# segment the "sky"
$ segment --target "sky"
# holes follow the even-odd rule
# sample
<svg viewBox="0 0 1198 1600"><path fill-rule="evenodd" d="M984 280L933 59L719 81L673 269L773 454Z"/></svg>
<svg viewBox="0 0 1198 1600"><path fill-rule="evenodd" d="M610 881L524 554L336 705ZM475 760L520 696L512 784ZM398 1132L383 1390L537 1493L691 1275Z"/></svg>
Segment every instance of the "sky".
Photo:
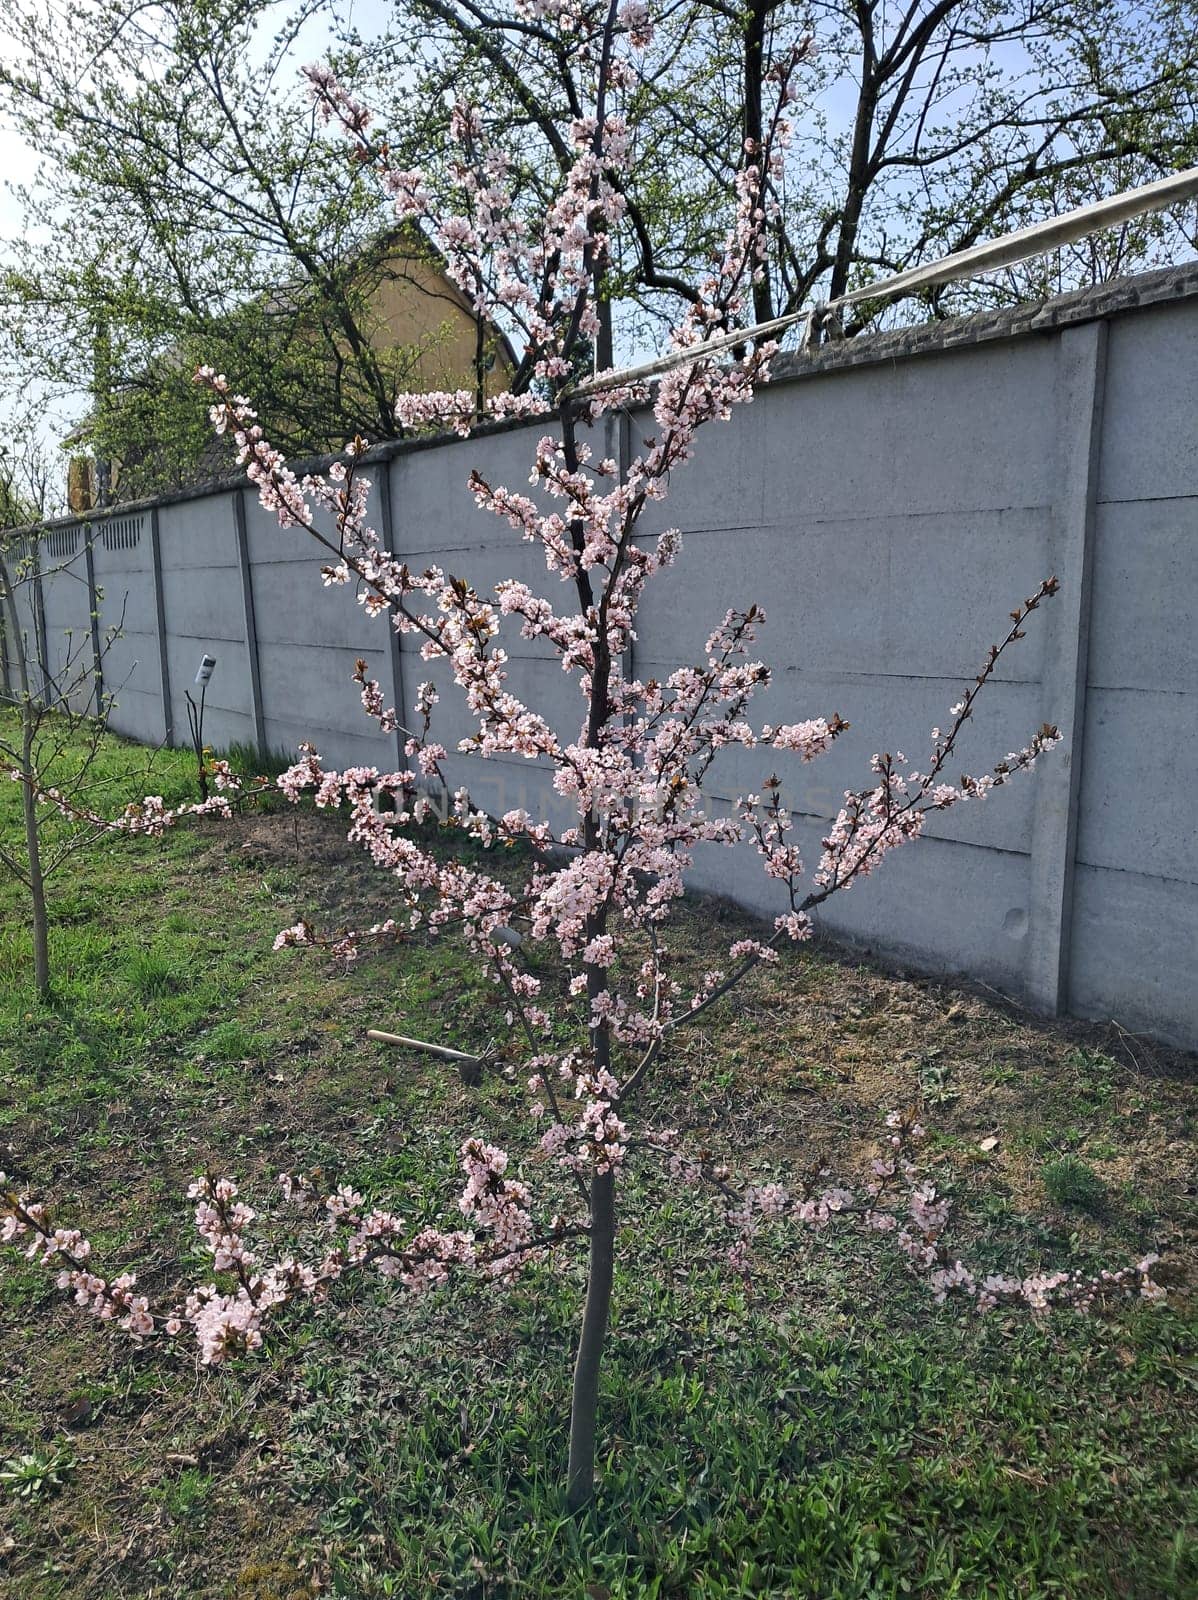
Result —
<svg viewBox="0 0 1198 1600"><path fill-rule="evenodd" d="M5 243L21 231L21 209L11 191L13 184L32 181L37 167L37 154L17 132L0 126L0 172L5 173L5 183L0 195L0 237Z"/></svg>
<svg viewBox="0 0 1198 1600"><path fill-rule="evenodd" d="M39 154L17 131L0 120L0 263L10 258L11 245L23 232L23 208L14 191L23 184L32 184L38 175ZM366 38L382 32L394 12L389 0L328 0L325 18L315 17L300 35L295 52L296 67L322 56L327 33L327 10L334 11L342 23L356 25ZM54 447L87 410L88 398L82 391L74 395L56 396L41 425L41 437L47 446ZM10 58L14 51L13 41L4 28L3 7L0 7L0 54ZM0 428L19 402L18 397L0 394ZM290 0L281 0L275 8L281 20L295 8ZM71 10L85 10L89 0L65 0ZM269 30L264 27L259 32L265 43L269 38ZM19 399L20 403L29 398L27 389Z"/></svg>
<svg viewBox="0 0 1198 1600"><path fill-rule="evenodd" d="M0 124L0 173L5 177L0 193L0 264L7 258L10 241L21 236L23 229L22 207L13 192L14 185L32 182L37 173L38 155L18 133ZM81 395L56 397L50 402L46 393L35 385L24 387L20 395L0 394L0 430L4 429L10 415L20 414L31 401L39 406L46 405L38 430L39 440L47 454L55 450L60 440L86 409L85 397Z"/></svg>
<svg viewBox="0 0 1198 1600"><path fill-rule="evenodd" d="M21 135L0 121L0 177L4 181L0 193L0 252L4 249L10 239L20 231L22 220L21 206L12 193L13 186L32 181L38 168L38 156ZM356 25L366 37L383 30L394 11L388 0L329 0L329 6L346 25ZM326 27L319 19L315 19L301 35L297 55L296 67L320 55L320 43ZM14 49L13 41L5 30L2 6L0 9L0 54L10 56ZM276 7L280 19L294 7L285 1ZM89 0L75 0L70 9L86 11Z"/></svg>
<svg viewBox="0 0 1198 1600"><path fill-rule="evenodd" d="M364 38L379 37L394 20L394 0L320 0L319 10L302 31L293 49L296 71L308 61L320 59L327 47L330 13L343 27L356 26ZM32 183L38 174L39 157L20 134L0 121L0 265L9 253L13 239L20 235L23 224L22 204L13 191L16 186ZM46 441L56 443L87 410L88 396L82 391L72 396L56 397L54 408L46 417L43 430ZM59 15L86 10L91 0L20 0L21 5L35 4L52 6ZM273 9L281 23L303 0L279 0ZM0 0L0 53L13 51L13 42L5 34L2 0ZM255 33L264 54L270 43L270 29L264 25ZM0 429L10 408L7 397L0 397ZM654 353L650 350L630 353L630 360Z"/></svg>
<svg viewBox="0 0 1198 1600"><path fill-rule="evenodd" d="M343 26L353 24L367 39L381 35L394 17L393 0L319 0L319 9L303 31L293 51L296 70L307 61L319 59L327 46L330 15L334 15ZM16 131L0 123L0 264L22 229L22 207L12 188L35 180L39 163L37 154ZM87 396L83 393L57 398L43 425L46 443L57 443L87 408ZM19 0L19 4L52 4L59 15L84 12L93 0ZM0 429L18 397L0 395ZM12 52L12 40L5 37L3 7L0 3L0 53ZM280 22L300 0L278 0L274 10ZM264 26L256 31L262 52L269 46L270 29ZM835 117L852 109L827 102L824 107ZM851 96L851 85L840 83L832 93ZM28 398L29 389L27 385L21 398Z"/></svg>

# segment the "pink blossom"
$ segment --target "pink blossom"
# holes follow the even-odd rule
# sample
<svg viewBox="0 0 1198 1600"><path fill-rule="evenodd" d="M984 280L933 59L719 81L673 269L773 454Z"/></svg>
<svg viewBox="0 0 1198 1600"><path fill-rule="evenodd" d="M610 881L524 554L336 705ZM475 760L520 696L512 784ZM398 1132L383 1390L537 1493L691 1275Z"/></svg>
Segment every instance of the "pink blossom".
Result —
<svg viewBox="0 0 1198 1600"><path fill-rule="evenodd" d="M513 163L488 144L489 107L453 105L444 181L392 166L385 143L371 141L372 114L323 66L306 74L318 115L380 179L402 222L429 239L452 285L482 326L503 326L521 344L524 392L481 396L469 389L399 397L395 418L404 430L449 429L468 436L481 421L543 415L525 487L493 483L475 469L464 486L481 513L498 518L545 567L547 594L526 574L477 590L464 572L413 568L370 526L360 438L326 472L298 477L266 437L251 402L210 366L198 371L212 417L281 529L319 536L331 558L321 572L326 587L352 590L365 618L408 638L405 652L430 664L411 706L391 705L362 659L352 673L365 715L403 747L397 768L331 767L307 744L276 787L289 801L343 814L349 838L384 875L393 904L372 927L323 938L302 918L276 936L276 947L320 945L349 961L366 938L455 934L478 961L525 1053L535 1168L579 1198L581 1221L535 1224L532 1191L506 1151L476 1136L461 1144L460 1227L418 1226L343 1183L324 1197L285 1177L284 1198L311 1206L308 1248L286 1255L230 1177L200 1177L189 1192L213 1281L194 1284L182 1305L154 1309L131 1274L102 1277L79 1230L54 1227L40 1202L4 1190L0 1238L53 1269L80 1306L141 1338L189 1330L207 1364L257 1349L274 1312L297 1299L320 1302L347 1273L372 1268L413 1294L430 1292L464 1269L506 1282L522 1264L598 1227L590 1197L610 1190L632 1159L656 1159L675 1184L711 1183L728 1203L732 1266L746 1273L754 1228L862 1226L927 1281L935 1298L1043 1310L1127 1293L1157 1299L1152 1260L1104 1274L978 1275L946 1245L951 1206L914 1160L923 1131L912 1115L894 1113L864 1183L833 1183L823 1171L794 1187L771 1180L736 1191L731 1167L639 1114L638 1099L676 1033L709 1011L747 974L813 934L817 908L921 836L927 813L983 799L1032 766L1060 737L1048 726L981 775L948 781L959 735L997 663L1056 580L1026 599L917 770L900 754L876 754L863 788L846 792L812 869L802 860L785 774L823 755L849 727L832 709L804 718L755 651L766 617L759 605L731 605L695 656L642 680L628 664L645 587L680 556L677 527L646 537L642 522L693 456L701 429L731 417L768 378L776 345L753 340L734 358L708 342L749 322L782 187L794 72L807 46L778 53L766 76L774 96L761 141L747 141L722 244L671 339L681 359L649 390L607 373L580 403L575 388L582 339L595 343L601 327L593 291L627 222L626 182L635 138L625 120L654 21L643 0L620 0L597 55L591 17L573 0L514 0L517 19L585 60L593 93L562 128L563 180L534 230ZM753 849L774 900L773 927L731 940L726 958L685 983L660 932L682 896L698 851ZM548 780L564 823L518 803L493 816L461 774L466 759ZM210 802L173 808L151 795L105 827L150 836L186 818L229 814L250 792L219 765ZM517 692L527 673L508 652L548 659L575 692L576 719L540 711ZM610 411L651 407L649 430L618 463L598 426ZM432 725L441 692L453 692L463 720L443 743ZM427 838L432 820L469 840L471 851L439 852ZM518 872L492 869L493 853L522 848L531 858ZM766 692L797 720L760 723L756 710ZM564 997L542 981L547 958L572 972ZM516 1082L510 1047L485 1049ZM70 815L70 803L49 784L36 792Z"/></svg>

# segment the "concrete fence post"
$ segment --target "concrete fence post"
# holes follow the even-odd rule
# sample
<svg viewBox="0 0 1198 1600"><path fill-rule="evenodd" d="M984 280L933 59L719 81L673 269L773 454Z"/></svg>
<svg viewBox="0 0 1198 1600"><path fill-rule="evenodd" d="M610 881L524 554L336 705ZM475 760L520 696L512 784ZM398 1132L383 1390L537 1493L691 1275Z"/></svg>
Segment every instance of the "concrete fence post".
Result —
<svg viewBox="0 0 1198 1600"><path fill-rule="evenodd" d="M149 529L154 591L160 689L162 702L164 737L165 743L170 747L174 742L174 731L164 587L158 506L151 507Z"/></svg>
<svg viewBox="0 0 1198 1600"><path fill-rule="evenodd" d="M1043 719L1058 726L1064 744L1037 768L1030 868L1031 881L1026 976L1027 996L1038 1009L1054 1016L1068 1009L1068 977L1078 808L1082 770L1094 528L1105 384L1107 323L1098 321L1064 329L1058 337L1056 493L1052 525L1052 561L1062 590L1046 609L1047 638L1043 676Z"/></svg>
<svg viewBox="0 0 1198 1600"><path fill-rule="evenodd" d="M247 525L243 490L238 488L233 491L233 510L243 606L244 631L249 663L251 707L255 745L258 753L264 756L266 752L266 739L252 575L249 557Z"/></svg>
<svg viewBox="0 0 1198 1600"><path fill-rule="evenodd" d="M100 598L96 580L94 553L94 543L96 535L83 523L83 535L92 658L93 695L95 714L100 717L103 711L103 661L100 631Z"/></svg>
<svg viewBox="0 0 1198 1600"><path fill-rule="evenodd" d="M401 644L401 637L393 625L393 613L389 607L382 618L388 634L386 655L389 664L391 703L401 724L406 724L411 708L406 704ZM394 555L394 526L390 459L384 459L378 463L380 470L376 475L379 498L379 531L384 549ZM403 770L406 764L405 747L406 739L402 729L397 729L395 735L397 770Z"/></svg>

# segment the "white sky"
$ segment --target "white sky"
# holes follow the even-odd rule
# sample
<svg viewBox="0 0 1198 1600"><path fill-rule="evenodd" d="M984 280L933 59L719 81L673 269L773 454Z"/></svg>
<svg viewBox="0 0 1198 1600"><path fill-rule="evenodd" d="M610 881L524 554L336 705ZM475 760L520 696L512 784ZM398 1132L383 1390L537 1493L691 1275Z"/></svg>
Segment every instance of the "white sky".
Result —
<svg viewBox="0 0 1198 1600"><path fill-rule="evenodd" d="M335 17L344 25L355 24L367 39L381 35L394 17L392 0L323 0L319 13L309 20L293 51L296 71L309 60L319 59L327 50L331 19ZM0 264L10 255L12 242L19 236L23 223L21 204L13 193L13 187L34 182L39 166L38 155L17 132L0 124ZM53 417L46 420L45 438L56 442L86 409L86 397L80 394L55 403ZM30 390L27 384L21 397L0 395L0 429L7 413L16 409L19 402L28 400ZM67 12L86 12L92 0L41 0ZM264 18L257 31L263 53L269 47L270 31ZM279 0L274 9L280 21L289 13L296 0ZM0 13L0 52L12 51L11 42L6 39L3 18Z"/></svg>
<svg viewBox="0 0 1198 1600"><path fill-rule="evenodd" d="M19 134L0 123L0 179L4 180L0 194L0 250L21 227L21 211L11 192L12 185L30 181L36 173L38 162L37 155ZM336 15L345 25L356 25L367 38L381 32L392 15L392 7L387 0L326 0L326 12ZM320 16L311 20L301 35L296 55L296 67L322 55L322 44L327 35L327 23ZM11 55L14 46L4 26L3 7L0 7L0 54ZM82 12L89 10L88 0L72 0L67 9ZM285 0L275 7L281 20L293 8ZM270 39L265 23L259 28L259 37L266 43Z"/></svg>
<svg viewBox="0 0 1198 1600"><path fill-rule="evenodd" d="M15 132L0 125L0 172L5 180L0 190L0 265L9 258L11 241L20 237L23 229L22 206L13 193L14 185L33 182L38 166L38 154ZM52 450L86 410L85 396L55 397L52 403L33 385L25 385L19 395L0 394L0 429L4 429L8 415L20 415L31 401L50 405L39 430L43 443Z"/></svg>
<svg viewBox="0 0 1198 1600"><path fill-rule="evenodd" d="M19 135L11 130L0 127L0 170L5 176L4 188L0 193L0 238L6 246L8 241L19 233L21 224L21 210L11 192L12 184L32 181L37 165L36 154Z"/></svg>
<svg viewBox="0 0 1198 1600"><path fill-rule="evenodd" d="M20 238L23 228L23 207L13 190L34 183L39 169L39 154L18 132L0 122L0 264L11 258L11 245ZM381 34L393 14L389 0L327 0L323 14L312 18L301 34L294 51L296 72L308 61L321 58L328 48L329 16L334 13L345 25L356 24L366 38ZM81 392L73 396L56 397L51 412L45 419L43 436L48 444L55 445L87 409L87 396ZM21 396L0 395L0 429L7 413L18 410L30 398L28 387ZM0 17L0 53L11 54L13 47ZM293 10L289 0L281 0L276 9L280 20ZM264 20L258 31L265 52L271 36ZM86 11L89 0L67 0L71 10Z"/></svg>

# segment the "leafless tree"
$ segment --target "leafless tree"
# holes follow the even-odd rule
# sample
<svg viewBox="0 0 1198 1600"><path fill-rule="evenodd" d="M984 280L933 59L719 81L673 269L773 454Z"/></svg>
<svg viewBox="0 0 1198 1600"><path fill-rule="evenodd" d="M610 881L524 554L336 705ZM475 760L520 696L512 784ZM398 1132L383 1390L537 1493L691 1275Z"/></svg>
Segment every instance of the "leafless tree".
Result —
<svg viewBox="0 0 1198 1600"><path fill-rule="evenodd" d="M684 0L662 18L627 113L638 156L607 285L634 343L693 293L696 279L718 246L719 196L729 192L747 140L760 144L763 89L772 65L808 29L816 44L771 234L767 271L755 288L754 316L763 321L1061 210L1198 162L1198 8L1194 1L1056 0L760 0ZM554 29L503 0L408 0L406 71L419 77L421 93L404 98L391 143L424 168L443 142L444 95L471 94L514 155L533 201L561 175L571 155L560 134L561 119L582 104L571 58ZM1073 249L984 285L941 287L926 299L933 316L1096 281L1188 254L1198 241L1198 219L1192 206L1125 228L1115 248ZM385 63L395 46L378 45L364 60ZM868 308L846 331L855 332L871 319Z"/></svg>
<svg viewBox="0 0 1198 1600"><path fill-rule="evenodd" d="M54 473L28 431L0 449L0 605L6 714L0 718L0 781L14 781L20 788L22 827L19 845L0 835L0 866L26 887L30 900L35 989L43 999L51 993L47 883L82 848L106 830L84 814L113 802L115 780L101 759L114 693L103 689L103 661L120 632L120 620L102 632L94 615L84 631L67 635L54 663L48 659L39 590L46 579L82 560L79 551L68 561L48 561L41 527L29 516L43 511Z"/></svg>

